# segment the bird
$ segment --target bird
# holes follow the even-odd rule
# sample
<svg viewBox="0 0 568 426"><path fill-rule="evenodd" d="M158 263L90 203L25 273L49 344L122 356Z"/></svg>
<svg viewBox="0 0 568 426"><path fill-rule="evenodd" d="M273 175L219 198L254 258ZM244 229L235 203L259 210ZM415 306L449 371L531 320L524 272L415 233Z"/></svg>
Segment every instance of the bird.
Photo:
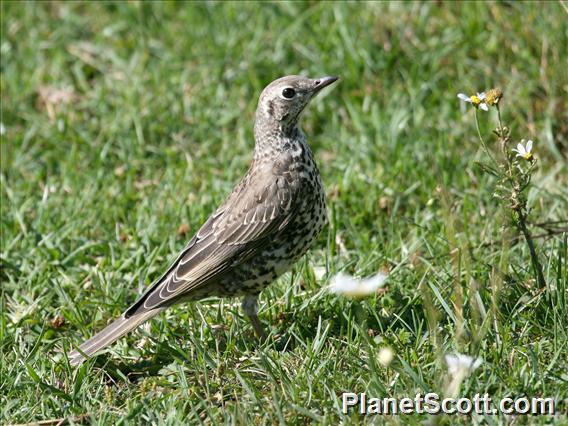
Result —
<svg viewBox="0 0 568 426"><path fill-rule="evenodd" d="M249 318L258 339L265 340L267 335L258 317L258 294L305 254L327 222L326 195L320 174L306 136L300 127L301 114L313 98L323 89L339 79L333 75L318 78L290 75L275 80L266 86L260 95L255 116L254 131L255 146L252 161L244 176L225 200L208 218L169 267L120 317L69 354L69 364L76 366L172 305L212 297L242 297L242 309Z"/></svg>

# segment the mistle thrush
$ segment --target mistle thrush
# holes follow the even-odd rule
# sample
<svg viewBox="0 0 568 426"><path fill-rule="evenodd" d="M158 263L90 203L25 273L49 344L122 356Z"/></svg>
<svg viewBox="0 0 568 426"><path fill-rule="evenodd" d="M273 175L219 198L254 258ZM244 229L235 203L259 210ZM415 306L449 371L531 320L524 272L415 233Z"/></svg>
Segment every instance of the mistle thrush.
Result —
<svg viewBox="0 0 568 426"><path fill-rule="evenodd" d="M314 79L298 76L287 76L274 81L263 90L258 103L254 128L255 146L253 161L248 171L226 200L207 220L163 275L149 287L143 295L117 319L70 354L71 365L78 364L170 306L183 301L193 301L212 296L226 297L243 296L243 310L249 316L255 331L262 339L265 335L257 314L257 299L260 292L280 275L286 271L305 253L322 229L326 221L326 201L320 175L305 136L299 126L300 115L310 101L320 90L336 81L338 77L326 77Z"/></svg>

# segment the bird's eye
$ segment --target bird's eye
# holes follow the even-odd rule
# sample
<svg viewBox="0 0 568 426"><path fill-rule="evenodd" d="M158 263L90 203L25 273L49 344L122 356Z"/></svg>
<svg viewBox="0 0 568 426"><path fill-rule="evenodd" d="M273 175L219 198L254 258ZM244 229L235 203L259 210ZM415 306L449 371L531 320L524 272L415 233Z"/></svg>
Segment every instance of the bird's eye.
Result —
<svg viewBox="0 0 568 426"><path fill-rule="evenodd" d="M289 88L285 88L282 92L282 96L287 99L292 99L295 95L296 93L294 89L287 87Z"/></svg>

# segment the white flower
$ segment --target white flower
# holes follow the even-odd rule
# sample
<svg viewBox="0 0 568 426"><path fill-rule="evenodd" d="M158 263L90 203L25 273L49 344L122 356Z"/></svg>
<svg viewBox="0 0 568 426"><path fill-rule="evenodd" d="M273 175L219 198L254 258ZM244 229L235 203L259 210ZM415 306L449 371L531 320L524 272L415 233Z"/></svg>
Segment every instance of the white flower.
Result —
<svg viewBox="0 0 568 426"><path fill-rule="evenodd" d="M448 372L453 375L463 374L467 375L472 372L479 367L483 363L482 359L478 358L475 359L467 355L456 353L458 354L449 354L445 355L445 360L448 367Z"/></svg>
<svg viewBox="0 0 568 426"><path fill-rule="evenodd" d="M516 156L524 158L526 160L530 160L533 158L532 149L533 145L533 141L532 140L528 140L525 146L523 146L522 141L518 144L516 149L512 150L517 153Z"/></svg>
<svg viewBox="0 0 568 426"><path fill-rule="evenodd" d="M455 354L449 354L445 355L445 359L448 369L448 376L446 382L446 394L451 397L456 397L459 393L462 382L467 377L477 368L482 365L482 359L478 358L473 358L467 355L457 353Z"/></svg>
<svg viewBox="0 0 568 426"><path fill-rule="evenodd" d="M384 347L380 349L378 356L378 360L380 364L386 367L391 363L395 355L393 350L389 347Z"/></svg>
<svg viewBox="0 0 568 426"><path fill-rule="evenodd" d="M387 277L387 275L383 273L379 273L366 279L357 279L349 275L343 273L339 273L332 278L329 288L334 293L356 298L374 294L376 290L383 286Z"/></svg>
<svg viewBox="0 0 568 426"><path fill-rule="evenodd" d="M473 107L479 108L485 111L488 111L488 106L486 102L485 103L486 97L486 93L484 92L479 93L479 92L475 95L468 96L462 93L460 93L456 96L460 99L465 102L472 103Z"/></svg>

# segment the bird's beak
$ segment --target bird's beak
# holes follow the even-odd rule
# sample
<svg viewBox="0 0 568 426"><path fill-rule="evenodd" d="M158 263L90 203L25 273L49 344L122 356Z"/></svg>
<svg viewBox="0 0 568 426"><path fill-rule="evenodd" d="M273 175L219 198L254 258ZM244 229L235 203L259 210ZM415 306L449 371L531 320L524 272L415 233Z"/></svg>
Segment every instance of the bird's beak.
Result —
<svg viewBox="0 0 568 426"><path fill-rule="evenodd" d="M323 77L315 79L314 81L315 87L314 85L313 91L314 95L318 93L321 89L330 85L339 79L339 77L335 76L325 76L327 77Z"/></svg>

